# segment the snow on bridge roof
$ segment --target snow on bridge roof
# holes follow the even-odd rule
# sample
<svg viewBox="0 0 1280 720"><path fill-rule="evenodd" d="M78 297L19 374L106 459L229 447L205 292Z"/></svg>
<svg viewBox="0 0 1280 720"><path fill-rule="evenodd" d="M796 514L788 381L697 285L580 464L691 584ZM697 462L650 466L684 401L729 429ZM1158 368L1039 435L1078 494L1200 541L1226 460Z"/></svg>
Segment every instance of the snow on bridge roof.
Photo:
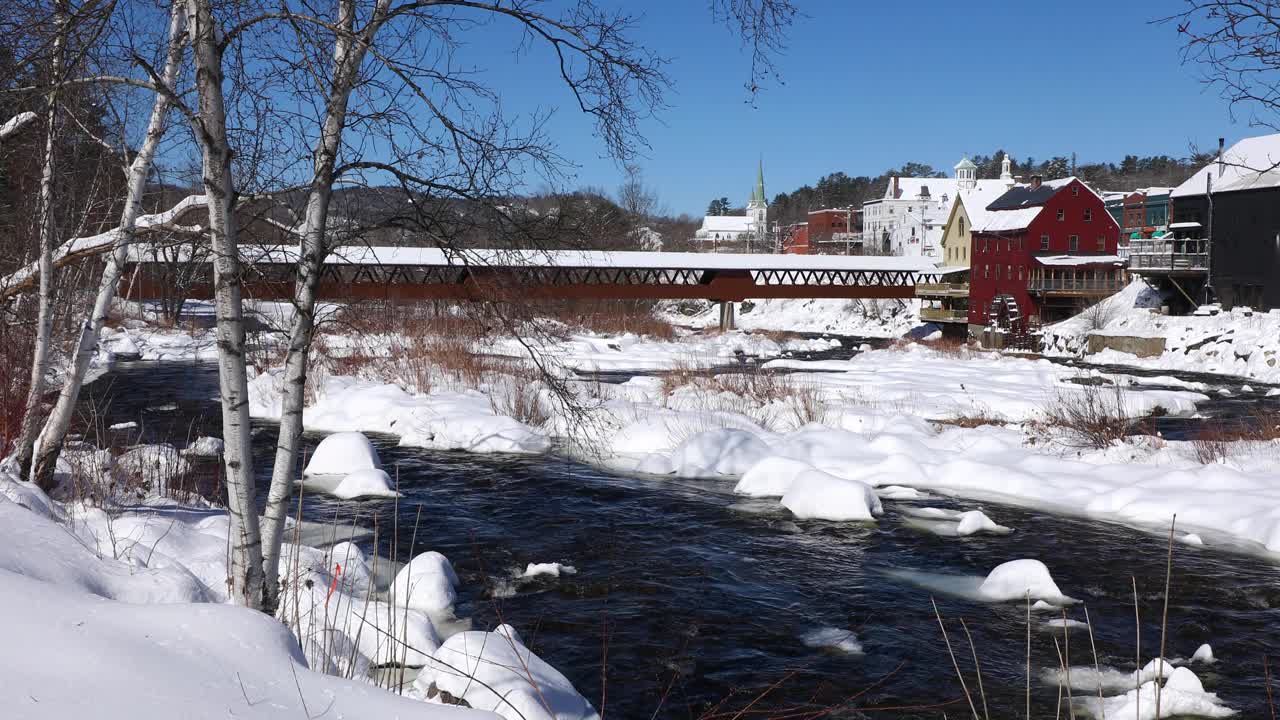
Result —
<svg viewBox="0 0 1280 720"><path fill-rule="evenodd" d="M336 248L326 261L330 264L433 266L615 268L723 270L868 271L900 271L933 274L939 272L937 265L927 258L891 256L858 256L619 251L557 250L553 251L484 249L450 250L427 248L348 246ZM240 248L244 262L256 264L293 263L298 257L297 246L248 246ZM130 246L130 262L156 262L148 244L136 243Z"/></svg>

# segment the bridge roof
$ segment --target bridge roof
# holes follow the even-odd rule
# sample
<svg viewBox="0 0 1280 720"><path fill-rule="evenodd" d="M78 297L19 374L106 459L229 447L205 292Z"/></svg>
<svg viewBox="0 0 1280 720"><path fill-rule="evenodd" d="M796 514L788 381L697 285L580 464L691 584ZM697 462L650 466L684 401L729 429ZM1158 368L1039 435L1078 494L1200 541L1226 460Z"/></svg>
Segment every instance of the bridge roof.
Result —
<svg viewBox="0 0 1280 720"><path fill-rule="evenodd" d="M932 272L937 270L935 263L926 258L889 256L853 256L625 251L584 251L570 250L548 251L483 249L459 251L446 251L438 248L344 247L335 250L329 261L336 263L431 266L450 265L469 265L511 267L589 267L724 270L852 270Z"/></svg>

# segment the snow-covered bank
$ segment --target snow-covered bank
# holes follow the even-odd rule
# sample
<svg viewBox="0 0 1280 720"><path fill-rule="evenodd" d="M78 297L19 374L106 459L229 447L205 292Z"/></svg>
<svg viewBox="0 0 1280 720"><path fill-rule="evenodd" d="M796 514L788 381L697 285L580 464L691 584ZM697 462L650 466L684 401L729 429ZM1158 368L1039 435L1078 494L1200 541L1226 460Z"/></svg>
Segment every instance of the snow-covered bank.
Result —
<svg viewBox="0 0 1280 720"><path fill-rule="evenodd" d="M1046 355L1078 357L1089 363L1132 365L1147 368L1236 376L1271 383L1280 383L1280 311L1258 312L1243 308L1202 316L1168 316L1157 313L1161 302L1158 295L1140 280L1135 280L1122 291L1075 318L1044 328L1044 351ZM1157 356L1144 358L1110 349L1086 355L1089 334L1165 339L1164 352Z"/></svg>
<svg viewBox="0 0 1280 720"><path fill-rule="evenodd" d="M225 515L170 507L154 517L135 511L108 521L117 526L108 538L101 512L62 507L32 486L3 475L0 479L0 612L22 621L10 623L0 659L6 675L0 693L6 717L52 720L77 716L126 720L184 717L200 718L306 716L322 709L336 717L469 718L495 717L489 713L431 705L391 694L362 679L346 679L311 670L307 657L285 625L257 612L221 604L225 579ZM74 691L68 692L67 658L92 659L93 672L76 673Z"/></svg>

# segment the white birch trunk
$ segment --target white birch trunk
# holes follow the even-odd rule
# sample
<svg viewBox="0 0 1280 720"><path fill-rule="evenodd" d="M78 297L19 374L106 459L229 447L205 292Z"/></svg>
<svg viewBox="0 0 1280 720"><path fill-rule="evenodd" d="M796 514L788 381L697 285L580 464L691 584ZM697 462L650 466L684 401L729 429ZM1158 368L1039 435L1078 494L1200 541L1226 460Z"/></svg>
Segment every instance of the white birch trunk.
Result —
<svg viewBox="0 0 1280 720"><path fill-rule="evenodd" d="M65 0L55 3L54 33L50 75L52 87L46 99L45 119L46 123L46 137L39 194L39 284L36 334L31 373L17 449L20 472L24 478L30 473L37 431L40 427L41 400L45 392L50 356L52 328L53 246L53 181L55 169L55 142L58 96L62 79L65 50L70 19Z"/></svg>
<svg viewBox="0 0 1280 720"><path fill-rule="evenodd" d="M213 258L218 357L230 533L229 584L234 603L256 608L262 607L262 550L255 496L256 490L252 463L241 280L236 227L232 209L233 198L232 155L227 136L226 113L223 85L222 52L210 0L187 0L190 43L194 60L199 107L192 125L202 152L203 185L207 198Z"/></svg>
<svg viewBox="0 0 1280 720"><path fill-rule="evenodd" d="M265 512L263 546L265 609L272 612L277 604L280 552L303 426L303 414L309 357L315 326L314 320L316 289L328 250L327 221L335 180L334 173L350 99L367 49L385 18L389 2L379 0L370 23L358 42L351 34L356 16L354 0L343 0L339 3L337 25L344 31L335 35L332 81L320 132L313 154L313 176L304 219L294 298L295 312L290 331L290 343L286 359L278 442Z"/></svg>
<svg viewBox="0 0 1280 720"><path fill-rule="evenodd" d="M36 443L34 479L41 487L50 488L54 471L90 363L98 344L100 332L107 318L127 258L128 248L134 239L137 220L141 210L144 189L165 127L165 119L171 104L170 95L157 91L143 142L128 169L126 197L113 247L103 272L92 309L81 325L76 350L69 360L59 397ZM185 12L182 0L175 0L171 8L166 61L160 79L168 89L174 87L183 56Z"/></svg>

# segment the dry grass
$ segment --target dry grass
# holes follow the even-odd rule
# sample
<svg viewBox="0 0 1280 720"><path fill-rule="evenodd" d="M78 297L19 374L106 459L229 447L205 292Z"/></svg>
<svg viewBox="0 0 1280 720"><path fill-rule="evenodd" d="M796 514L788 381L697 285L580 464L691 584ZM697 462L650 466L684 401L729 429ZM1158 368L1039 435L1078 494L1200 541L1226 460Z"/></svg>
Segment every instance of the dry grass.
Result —
<svg viewBox="0 0 1280 720"><path fill-rule="evenodd" d="M1280 413L1268 412L1256 408L1249 416L1230 423L1220 422L1209 425L1197 433L1191 442L1192 453L1197 461L1203 464L1212 464L1226 461L1239 453L1251 453L1256 451L1259 445L1270 444L1280 439Z"/></svg>
<svg viewBox="0 0 1280 720"><path fill-rule="evenodd" d="M1107 387L1096 385L1082 385L1078 391L1059 392L1055 398L1044 410L1044 424L1047 428L1062 431L1071 445L1100 449L1108 447L1129 435L1131 422L1125 415L1125 391L1118 385Z"/></svg>
<svg viewBox="0 0 1280 720"><path fill-rule="evenodd" d="M995 416L984 413L976 413L978 414L963 415L932 421L935 425L949 426L970 429L984 426L1004 426L1008 424L1006 420Z"/></svg>
<svg viewBox="0 0 1280 720"><path fill-rule="evenodd" d="M675 327L654 315L655 302L649 301L620 301L576 300L556 302L539 302L530 309L533 314L554 320L573 330L585 331L601 335L615 335L630 334L664 340L673 340L676 336Z"/></svg>
<svg viewBox="0 0 1280 720"><path fill-rule="evenodd" d="M508 416L531 427L542 427L550 420L551 414L544 399L541 386L531 374L507 376L490 390L489 397L490 404L495 413Z"/></svg>

